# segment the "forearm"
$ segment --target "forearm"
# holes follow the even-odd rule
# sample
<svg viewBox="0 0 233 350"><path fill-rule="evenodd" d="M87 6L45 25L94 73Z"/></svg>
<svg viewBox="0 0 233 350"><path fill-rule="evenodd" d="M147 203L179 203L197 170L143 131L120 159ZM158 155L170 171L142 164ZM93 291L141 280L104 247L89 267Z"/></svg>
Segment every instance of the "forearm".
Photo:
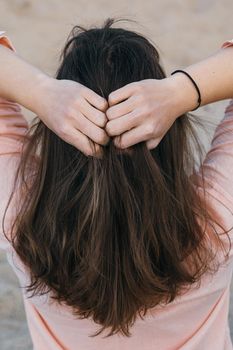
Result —
<svg viewBox="0 0 233 350"><path fill-rule="evenodd" d="M217 53L198 63L190 66L185 69L193 78L199 87L201 93L202 105L230 98L233 98L233 46L219 50ZM191 81L183 73L177 73L169 78L173 80L177 87L180 101L179 103L184 106L184 112L190 111L192 109L197 105L197 93Z"/></svg>
<svg viewBox="0 0 233 350"><path fill-rule="evenodd" d="M33 112L37 112L37 107L34 102L38 100L35 97L39 90L43 85L49 77L38 69L26 62L15 53L9 49L4 47L5 46L0 45L0 96L5 98L16 102L33 111Z"/></svg>

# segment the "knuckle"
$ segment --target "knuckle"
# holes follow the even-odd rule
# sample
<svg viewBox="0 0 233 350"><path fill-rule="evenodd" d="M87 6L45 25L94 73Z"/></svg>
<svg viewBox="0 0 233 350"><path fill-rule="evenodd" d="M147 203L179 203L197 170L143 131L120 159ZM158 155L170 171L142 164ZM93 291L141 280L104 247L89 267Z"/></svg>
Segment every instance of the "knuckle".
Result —
<svg viewBox="0 0 233 350"><path fill-rule="evenodd" d="M157 120L154 120L154 134L161 134L163 131L163 127L162 123Z"/></svg>
<svg viewBox="0 0 233 350"><path fill-rule="evenodd" d="M140 120L141 117L144 117L143 113L141 109L137 108L135 111L131 112L130 117L131 118L133 119L131 120Z"/></svg>
<svg viewBox="0 0 233 350"><path fill-rule="evenodd" d="M108 135L110 136L114 136L118 134L117 127L117 126L113 124L115 123L110 122L106 125L105 129Z"/></svg>
<svg viewBox="0 0 233 350"><path fill-rule="evenodd" d="M132 101L133 105L142 106L145 104L145 100L143 95L141 94L137 94Z"/></svg>
<svg viewBox="0 0 233 350"><path fill-rule="evenodd" d="M106 123L106 117L104 113L97 113L96 116L96 120L98 121L98 125L101 127L104 127Z"/></svg>
<svg viewBox="0 0 233 350"><path fill-rule="evenodd" d="M143 91L142 84L141 86L140 82L134 82L133 85L134 83L134 88L137 93L141 93Z"/></svg>
<svg viewBox="0 0 233 350"><path fill-rule="evenodd" d="M106 110L108 104L106 100L106 99L95 93L94 96L92 93L91 101L92 99L92 103L94 103L95 107L102 111Z"/></svg>
<svg viewBox="0 0 233 350"><path fill-rule="evenodd" d="M150 137L152 137L154 133L154 125L152 124L147 124L144 126L144 130L145 136Z"/></svg>
<svg viewBox="0 0 233 350"><path fill-rule="evenodd" d="M70 118L71 117L73 113L73 109L71 105L70 104L66 106L65 106L64 110L64 114L66 118Z"/></svg>
<svg viewBox="0 0 233 350"><path fill-rule="evenodd" d="M100 132L100 134L98 136L98 141L97 139L98 144L105 144L107 142L107 138L105 133L104 132Z"/></svg>
<svg viewBox="0 0 233 350"><path fill-rule="evenodd" d="M108 99L109 103L112 103L110 104L114 103L115 98L115 94L114 93L110 93L110 96L109 94Z"/></svg>
<svg viewBox="0 0 233 350"><path fill-rule="evenodd" d="M129 86L132 90L135 89L136 90L138 86L139 82L135 81L134 81L130 83Z"/></svg>
<svg viewBox="0 0 233 350"><path fill-rule="evenodd" d="M68 128L67 124L62 124L58 129L59 136L63 137L61 138L67 137L67 136L69 132L69 126Z"/></svg>
<svg viewBox="0 0 233 350"><path fill-rule="evenodd" d="M78 95L79 99L81 95L85 95L85 94L87 91L86 87L84 85L80 84L78 86L79 97Z"/></svg>
<svg viewBox="0 0 233 350"><path fill-rule="evenodd" d="M100 97L99 100L99 105L102 110L107 110L105 109L109 106L108 105L107 101L103 98Z"/></svg>
<svg viewBox="0 0 233 350"><path fill-rule="evenodd" d="M149 104L145 104L145 105L143 109L143 114L146 116L150 115L151 111L150 105Z"/></svg>
<svg viewBox="0 0 233 350"><path fill-rule="evenodd" d="M114 133L114 129L111 123L109 123L107 124L105 129L108 135L110 136L114 136L115 132Z"/></svg>
<svg viewBox="0 0 233 350"><path fill-rule="evenodd" d="M113 135L112 134L111 125L107 124L105 128L106 131L109 136Z"/></svg>
<svg viewBox="0 0 233 350"><path fill-rule="evenodd" d="M84 98L80 95L79 95L76 100L76 102L77 106L82 107L84 107L84 102L85 102Z"/></svg>
<svg viewBox="0 0 233 350"><path fill-rule="evenodd" d="M107 118L109 119L113 118L113 113L112 109L108 109L106 113Z"/></svg>

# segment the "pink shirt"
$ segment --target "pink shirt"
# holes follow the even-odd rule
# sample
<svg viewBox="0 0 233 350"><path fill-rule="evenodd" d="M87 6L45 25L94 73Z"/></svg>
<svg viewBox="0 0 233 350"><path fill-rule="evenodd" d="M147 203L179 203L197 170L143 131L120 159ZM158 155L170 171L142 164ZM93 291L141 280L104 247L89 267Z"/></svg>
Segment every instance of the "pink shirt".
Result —
<svg viewBox="0 0 233 350"><path fill-rule="evenodd" d="M232 247L229 259L214 276L204 275L199 290L194 288L165 307L156 307L149 312L145 320L138 319L132 329L132 337L129 338L117 335L104 339L102 335L92 338L88 336L100 328L91 319L77 320L72 315L69 308L65 305L59 306L47 296L30 298L29 300L23 290L23 296L28 324L35 350L120 350L173 350L177 349L186 350L232 350L228 321L230 285L233 266L233 231L229 231ZM226 110L225 115L215 132L210 151L208 153L203 164L206 179L208 183L208 199L228 227L233 226L233 99ZM0 100L0 223L11 191L17 163L19 162L22 143L28 125L17 104L1 99ZM19 280L20 285L24 286L28 281L28 273L2 232L2 226L0 225L0 248L5 250L8 260ZM0 43L12 47L7 38L0 31ZM10 210L6 221L10 226L10 219L14 209ZM223 45L228 46L233 45L233 40ZM197 186L197 190L201 192L202 188ZM227 128L231 133L225 132Z"/></svg>

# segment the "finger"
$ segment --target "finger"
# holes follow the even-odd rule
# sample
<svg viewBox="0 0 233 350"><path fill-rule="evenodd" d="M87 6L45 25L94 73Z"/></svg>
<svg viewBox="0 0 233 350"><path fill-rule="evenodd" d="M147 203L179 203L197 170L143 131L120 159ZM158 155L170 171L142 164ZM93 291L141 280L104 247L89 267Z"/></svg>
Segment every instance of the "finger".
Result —
<svg viewBox="0 0 233 350"><path fill-rule="evenodd" d="M90 104L89 103L87 100L83 99L82 102L79 107L80 110L85 117L95 124L100 127L104 127L105 126L108 119L107 118L105 113L97 109Z"/></svg>
<svg viewBox="0 0 233 350"><path fill-rule="evenodd" d="M119 136L118 136L114 139L114 143L116 146L117 147L124 149L134 145L140 142L146 141L148 140L148 136L147 133L143 132L143 128L140 126L135 128L134 128L129 131L126 132Z"/></svg>
<svg viewBox="0 0 233 350"><path fill-rule="evenodd" d="M90 89L86 87L84 87L84 91L83 95L87 101L93 105L96 108L101 111L106 111L106 110L108 107L108 101L104 98L97 94L93 91Z"/></svg>
<svg viewBox="0 0 233 350"><path fill-rule="evenodd" d="M138 119L135 113L131 112L131 113L125 115L121 117L110 121L106 124L105 129L108 135L111 136L116 136L122 134L131 129L137 126L138 122Z"/></svg>
<svg viewBox="0 0 233 350"><path fill-rule="evenodd" d="M113 91L108 97L108 102L109 106L115 105L116 104L130 97L135 91L136 83L134 82L132 83L130 83L122 87L117 90Z"/></svg>
<svg viewBox="0 0 233 350"><path fill-rule="evenodd" d="M107 119L111 120L117 118L118 118L133 111L134 107L135 109L135 104L133 98L129 98L123 102L113 106L109 108L108 109L106 112Z"/></svg>
<svg viewBox="0 0 233 350"><path fill-rule="evenodd" d="M93 142L89 139L89 142L91 146L92 152L90 155L91 156L93 156L100 159L101 157L102 159L103 153L103 147L98 144L97 144Z"/></svg>
<svg viewBox="0 0 233 350"><path fill-rule="evenodd" d="M97 126L80 113L79 117L76 124L73 126L82 132L84 134L90 138L90 139L98 144L104 145L108 143L109 139L109 137L105 131L101 128Z"/></svg>
<svg viewBox="0 0 233 350"><path fill-rule="evenodd" d="M63 138L64 141L72 145L79 150L85 155L87 156L96 154L95 153L95 150L91 144L91 143L87 136L80 132L79 130L75 129L70 129L66 136L64 137ZM98 149L97 147L97 151L98 153Z"/></svg>
<svg viewBox="0 0 233 350"><path fill-rule="evenodd" d="M146 145L149 150L153 149L157 147L161 140L162 139L152 139L148 141L147 140Z"/></svg>

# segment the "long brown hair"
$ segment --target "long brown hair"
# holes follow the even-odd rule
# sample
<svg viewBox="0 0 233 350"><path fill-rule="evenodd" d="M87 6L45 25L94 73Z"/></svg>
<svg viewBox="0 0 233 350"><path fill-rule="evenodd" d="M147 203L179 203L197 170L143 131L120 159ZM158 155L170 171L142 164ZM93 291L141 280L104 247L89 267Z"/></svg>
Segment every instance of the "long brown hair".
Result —
<svg viewBox="0 0 233 350"><path fill-rule="evenodd" d="M197 165L194 153L201 155L201 147L190 115L180 115L156 148L149 151L144 142L134 145L131 153L118 152L111 140L103 149L103 158L86 156L73 146L65 142L54 133L38 118L28 133L15 181L21 184L23 194L17 216L12 227L12 246L30 272L31 283L26 287L31 296L51 292L52 298L71 307L75 316L81 318L90 317L101 326L96 335L109 328L108 336L120 332L128 336L137 316L143 317L148 309L160 304L172 302L183 291L200 280L204 273L217 271L218 264L214 263L216 252L210 246L206 228L214 223L205 201L197 192L191 179ZM61 64L57 73L57 79L70 79L85 85L105 98L113 91L129 83L143 79L164 79L165 74L160 64L158 52L149 40L135 32L111 26L115 22L109 18L101 28L86 29L78 26L74 28L64 48ZM217 246L222 246L219 234L215 234ZM33 162L37 153L37 162Z"/></svg>

